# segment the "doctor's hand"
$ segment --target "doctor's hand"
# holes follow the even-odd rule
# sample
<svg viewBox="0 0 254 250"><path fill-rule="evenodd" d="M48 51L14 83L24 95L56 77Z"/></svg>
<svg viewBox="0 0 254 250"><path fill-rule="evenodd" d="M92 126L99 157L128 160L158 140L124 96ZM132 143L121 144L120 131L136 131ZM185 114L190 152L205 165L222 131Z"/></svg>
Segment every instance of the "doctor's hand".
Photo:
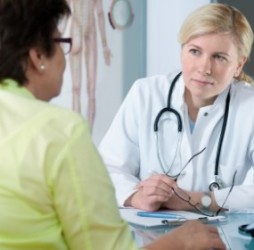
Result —
<svg viewBox="0 0 254 250"><path fill-rule="evenodd" d="M140 209L149 211L153 211L157 210L162 207L162 205L170 199L173 194L173 190L172 189L176 184L174 180L167 176L163 174L156 174L151 176L147 179L142 181L135 187L137 191L130 197L127 199L124 205L127 206L131 206Z"/></svg>

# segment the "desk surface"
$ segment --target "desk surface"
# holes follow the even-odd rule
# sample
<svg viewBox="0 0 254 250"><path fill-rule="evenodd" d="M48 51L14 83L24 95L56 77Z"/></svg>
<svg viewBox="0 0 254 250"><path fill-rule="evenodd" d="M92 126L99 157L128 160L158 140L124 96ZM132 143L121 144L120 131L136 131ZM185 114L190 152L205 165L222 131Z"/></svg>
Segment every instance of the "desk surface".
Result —
<svg viewBox="0 0 254 250"><path fill-rule="evenodd" d="M254 213L228 213L228 219L226 223L215 224L219 230L222 237L225 243L228 247L228 249L233 250L240 250L249 249L254 250L254 238L248 235L244 235L238 232L238 226L249 223L254 222ZM164 226L157 228L146 228L138 226L130 226L134 237L139 246L143 246L149 243L160 236L170 231L173 227Z"/></svg>

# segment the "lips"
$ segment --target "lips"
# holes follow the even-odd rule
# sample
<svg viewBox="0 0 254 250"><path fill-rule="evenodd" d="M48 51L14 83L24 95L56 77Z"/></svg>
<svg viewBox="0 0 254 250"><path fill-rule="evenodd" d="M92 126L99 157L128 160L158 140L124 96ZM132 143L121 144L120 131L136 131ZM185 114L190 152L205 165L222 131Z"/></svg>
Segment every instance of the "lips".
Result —
<svg viewBox="0 0 254 250"><path fill-rule="evenodd" d="M203 86L209 85L213 85L213 82L211 81L196 79L192 79L193 82L198 85Z"/></svg>

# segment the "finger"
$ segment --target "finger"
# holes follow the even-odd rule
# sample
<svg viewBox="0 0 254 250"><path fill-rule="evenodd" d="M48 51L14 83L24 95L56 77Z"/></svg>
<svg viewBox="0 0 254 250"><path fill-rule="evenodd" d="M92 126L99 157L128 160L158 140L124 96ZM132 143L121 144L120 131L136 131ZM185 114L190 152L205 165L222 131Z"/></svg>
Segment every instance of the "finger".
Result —
<svg viewBox="0 0 254 250"><path fill-rule="evenodd" d="M169 193L157 187L151 186L145 186L143 187L138 189L137 192L139 197L146 202L158 202L163 203L167 202L172 195L172 191L170 195Z"/></svg>
<svg viewBox="0 0 254 250"><path fill-rule="evenodd" d="M171 178L163 174L156 174L158 175L153 175L148 178L147 179L140 182L140 185L143 185L148 182L153 181L155 183L163 183L166 188L170 188L176 186L176 182Z"/></svg>
<svg viewBox="0 0 254 250"><path fill-rule="evenodd" d="M226 247L220 236L220 234L217 228L213 226L209 226L209 225L206 227L209 232L209 236L210 235L208 239L211 240L212 240L210 245L211 249L223 250L227 248Z"/></svg>
<svg viewBox="0 0 254 250"><path fill-rule="evenodd" d="M146 186L141 189L144 195L149 196L159 196L164 198L161 200L160 198L161 202L163 199L163 201L167 201L168 200L171 195L172 197L172 193L170 193L167 189L166 191L156 186Z"/></svg>
<svg viewBox="0 0 254 250"><path fill-rule="evenodd" d="M163 195L168 197L172 195L172 188L160 180L158 179L151 179L144 182L143 182L139 185L139 189L141 189L141 188L148 194L158 194Z"/></svg>
<svg viewBox="0 0 254 250"><path fill-rule="evenodd" d="M168 176L163 174L162 176L162 174L160 175L154 176L153 179L158 180L159 180L164 183L171 188L177 188L178 186L176 180Z"/></svg>
<svg viewBox="0 0 254 250"><path fill-rule="evenodd" d="M217 238L212 239L212 243L210 247L212 249L222 250L226 250L227 249L226 246L220 237L215 237Z"/></svg>
<svg viewBox="0 0 254 250"><path fill-rule="evenodd" d="M139 189L133 197L132 201L136 203L136 207L142 209L152 211L154 211L160 208L162 203L164 203L164 202L167 198L162 195L154 194L149 194L145 193L143 189Z"/></svg>
<svg viewBox="0 0 254 250"><path fill-rule="evenodd" d="M164 203L168 200L168 197L163 195L161 195L155 194L157 195L152 195L146 196L145 200L147 204L160 204L160 205Z"/></svg>

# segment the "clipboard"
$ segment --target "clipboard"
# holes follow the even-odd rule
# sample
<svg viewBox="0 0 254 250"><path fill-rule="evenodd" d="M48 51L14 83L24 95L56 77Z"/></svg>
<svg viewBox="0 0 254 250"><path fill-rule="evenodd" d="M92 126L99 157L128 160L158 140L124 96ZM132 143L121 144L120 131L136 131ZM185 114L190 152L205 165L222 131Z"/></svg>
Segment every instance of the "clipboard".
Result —
<svg viewBox="0 0 254 250"><path fill-rule="evenodd" d="M142 210L131 208L120 208L120 213L123 219L127 221L130 225L149 228L152 227L166 227L170 226L173 227L181 225L187 221L190 220L198 220L203 223L210 224L216 223L227 222L227 217L223 215L216 216L212 217L205 217L204 215L193 212L185 211L167 210L163 210L163 213L167 213L171 214L171 213L179 215L179 219L171 218L173 219L168 218L164 218L148 217L138 216L138 212L145 212ZM160 213L162 212L161 210Z"/></svg>

